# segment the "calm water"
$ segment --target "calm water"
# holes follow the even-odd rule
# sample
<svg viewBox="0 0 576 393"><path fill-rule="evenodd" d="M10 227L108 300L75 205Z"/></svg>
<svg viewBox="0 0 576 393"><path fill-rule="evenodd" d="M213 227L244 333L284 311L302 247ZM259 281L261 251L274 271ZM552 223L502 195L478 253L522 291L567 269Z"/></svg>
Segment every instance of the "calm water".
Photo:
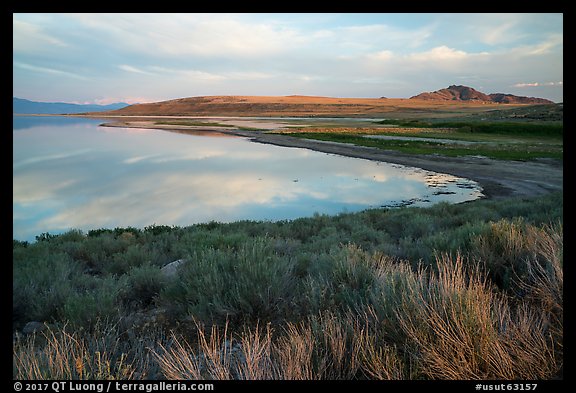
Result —
<svg viewBox="0 0 576 393"><path fill-rule="evenodd" d="M481 191L476 182L414 168L330 155L313 151L254 143L244 138L211 134L187 135L155 130L98 127L102 120L49 117L13 117L13 230L15 239L30 241L43 232L60 233L73 228L84 230L125 226L143 227L151 224L184 226L212 220L226 222L244 219L265 220L293 219L315 214L334 214L357 211L373 207L407 205L425 206L441 201L460 202L479 198Z"/></svg>

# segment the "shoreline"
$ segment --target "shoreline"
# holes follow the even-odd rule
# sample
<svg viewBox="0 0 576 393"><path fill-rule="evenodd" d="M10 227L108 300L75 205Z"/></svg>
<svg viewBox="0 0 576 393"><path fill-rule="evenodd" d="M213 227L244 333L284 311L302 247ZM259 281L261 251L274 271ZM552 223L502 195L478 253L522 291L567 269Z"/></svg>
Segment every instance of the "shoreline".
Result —
<svg viewBox="0 0 576 393"><path fill-rule="evenodd" d="M100 124L106 127L137 128L155 129L183 133L193 133L198 131L223 133L247 138L254 142L285 147L302 148L325 153L415 167L435 172L444 173L473 180L480 184L486 199L497 199L520 196L530 197L563 190L563 164L560 160L548 159L539 159L532 161L506 161L477 156L450 157L438 155L417 155L407 154L395 151L340 143L319 141L292 137L280 134L273 134L260 131L249 131L226 127L204 126L180 126L155 124L148 119L148 121L118 121Z"/></svg>

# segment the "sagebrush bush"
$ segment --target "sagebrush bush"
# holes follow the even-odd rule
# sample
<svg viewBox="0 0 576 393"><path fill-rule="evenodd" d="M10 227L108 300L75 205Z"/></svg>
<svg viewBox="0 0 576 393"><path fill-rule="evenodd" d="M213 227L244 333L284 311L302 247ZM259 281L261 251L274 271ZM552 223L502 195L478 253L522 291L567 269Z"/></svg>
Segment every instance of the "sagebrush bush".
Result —
<svg viewBox="0 0 576 393"><path fill-rule="evenodd" d="M167 279L162 273L160 267L149 265L134 267L127 273L127 284L120 295L124 303L131 307L145 307L150 306L167 284Z"/></svg>
<svg viewBox="0 0 576 393"><path fill-rule="evenodd" d="M61 317L62 307L74 292L73 282L81 273L80 267L68 255L58 252L51 252L48 244L38 244L28 249L15 249L13 255L14 264L13 283L13 321L18 325L32 320L37 321L45 321Z"/></svg>
<svg viewBox="0 0 576 393"><path fill-rule="evenodd" d="M168 306L174 305L181 306L186 313L215 322L221 323L227 319L238 321L270 320L290 311L290 299L296 296L292 264L286 259L280 257L273 252L272 240L268 238L257 238L243 244L238 251L227 249L222 250L210 248L189 256L184 266L180 269L178 279L167 286L160 296L160 302Z"/></svg>
<svg viewBox="0 0 576 393"><path fill-rule="evenodd" d="M64 302L60 311L62 320L70 322L73 327L84 327L91 328L99 320L105 319L118 320L122 312L122 306L120 300L120 296L125 289L126 285L126 277L118 279L114 277L107 277L105 278L98 278L92 282L94 288L74 291Z"/></svg>

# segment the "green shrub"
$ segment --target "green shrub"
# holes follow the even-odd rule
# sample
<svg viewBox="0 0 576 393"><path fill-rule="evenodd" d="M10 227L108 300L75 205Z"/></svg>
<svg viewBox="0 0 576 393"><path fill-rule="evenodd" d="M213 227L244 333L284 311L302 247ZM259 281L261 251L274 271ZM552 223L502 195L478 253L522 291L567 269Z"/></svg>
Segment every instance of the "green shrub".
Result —
<svg viewBox="0 0 576 393"><path fill-rule="evenodd" d="M120 307L120 294L124 291L126 279L115 279L113 276L108 278L92 278L94 287L88 290L76 292L67 297L62 307L61 316L62 320L70 322L73 326L91 328L98 320L118 320L121 312Z"/></svg>
<svg viewBox="0 0 576 393"><path fill-rule="evenodd" d="M104 272L110 274L126 274L130 269L155 262L160 258L160 254L158 250L149 248L138 244L131 244L122 252L118 252L113 255L111 260L104 268Z"/></svg>
<svg viewBox="0 0 576 393"><path fill-rule="evenodd" d="M23 248L15 249L13 253L13 323L17 326L30 321L51 321L60 317L62 306L73 293L72 281L82 273L78 265L67 254L50 252L50 247L46 243L42 242Z"/></svg>
<svg viewBox="0 0 576 393"><path fill-rule="evenodd" d="M134 306L141 307L149 307L165 286L167 281L159 267L148 265L134 267L127 273L127 285L122 294L121 295L123 302L131 308Z"/></svg>
<svg viewBox="0 0 576 393"><path fill-rule="evenodd" d="M55 237L57 243L76 242L82 242L85 238L85 236L81 230L74 229L69 231L68 231L59 235Z"/></svg>
<svg viewBox="0 0 576 393"><path fill-rule="evenodd" d="M112 234L105 233L95 237L89 237L82 243L82 247L78 249L75 255L78 261L82 263L86 269L96 274L101 274L109 271L110 267L114 260L114 255L123 253L130 244L131 242L124 239L117 238Z"/></svg>
<svg viewBox="0 0 576 393"><path fill-rule="evenodd" d="M292 274L292 264L285 259L274 255L270 238L257 238L250 242L246 242L238 251L230 250L217 250L212 248L194 253L180 271L178 280L167 285L160 297L162 303L168 306L178 304L185 307L188 313L201 321L213 321L221 323L227 319L233 322L267 320L284 317L284 313L289 312L290 299L297 295L294 286L294 278Z"/></svg>
<svg viewBox="0 0 576 393"><path fill-rule="evenodd" d="M21 247L24 248L29 246L27 245L31 244L27 241L22 241L15 239L13 239L13 249Z"/></svg>

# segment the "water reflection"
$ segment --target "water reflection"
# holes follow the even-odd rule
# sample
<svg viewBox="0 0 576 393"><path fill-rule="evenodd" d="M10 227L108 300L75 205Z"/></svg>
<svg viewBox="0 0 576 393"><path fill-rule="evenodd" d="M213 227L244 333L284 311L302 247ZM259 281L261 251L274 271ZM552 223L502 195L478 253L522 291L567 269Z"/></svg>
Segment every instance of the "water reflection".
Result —
<svg viewBox="0 0 576 393"><path fill-rule="evenodd" d="M216 138L204 135L185 135L162 131L97 127L98 122L73 120L67 124L43 124L14 132L13 189L14 239L31 240L42 232L58 233L73 228L87 230L105 227L130 226L142 227L153 224L182 226L213 220L227 222L242 219L268 220L289 219L320 213L335 214L373 207L402 205L410 202L422 206L443 200L457 202L474 199L481 195L476 183L448 175L435 174L424 170L331 155L301 149L285 148L254 143L242 138Z"/></svg>

